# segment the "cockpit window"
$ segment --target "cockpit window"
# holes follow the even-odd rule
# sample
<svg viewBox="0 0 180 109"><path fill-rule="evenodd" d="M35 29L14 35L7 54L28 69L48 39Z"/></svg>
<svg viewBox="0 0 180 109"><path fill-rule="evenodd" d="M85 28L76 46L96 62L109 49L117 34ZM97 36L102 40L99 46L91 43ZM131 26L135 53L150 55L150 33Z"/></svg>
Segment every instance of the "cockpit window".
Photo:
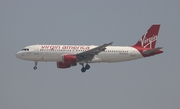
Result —
<svg viewBox="0 0 180 109"><path fill-rule="evenodd" d="M29 51L29 49L27 48L25 48L20 51Z"/></svg>

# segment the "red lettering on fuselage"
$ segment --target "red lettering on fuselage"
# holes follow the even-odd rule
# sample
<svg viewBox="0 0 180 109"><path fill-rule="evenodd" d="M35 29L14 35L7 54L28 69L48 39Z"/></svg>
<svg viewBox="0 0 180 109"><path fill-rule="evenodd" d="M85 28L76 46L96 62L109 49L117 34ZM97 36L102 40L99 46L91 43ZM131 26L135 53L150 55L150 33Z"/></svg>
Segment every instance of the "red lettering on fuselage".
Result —
<svg viewBox="0 0 180 109"><path fill-rule="evenodd" d="M51 49L52 50L57 49L70 50L89 50L90 48L90 46L64 46L60 47L59 45L43 45L42 44L41 49Z"/></svg>
<svg viewBox="0 0 180 109"><path fill-rule="evenodd" d="M44 49L60 49L60 46L56 45L42 45L41 48Z"/></svg>
<svg viewBox="0 0 180 109"><path fill-rule="evenodd" d="M88 46L63 46L62 49L67 49L80 50L89 50L91 48Z"/></svg>

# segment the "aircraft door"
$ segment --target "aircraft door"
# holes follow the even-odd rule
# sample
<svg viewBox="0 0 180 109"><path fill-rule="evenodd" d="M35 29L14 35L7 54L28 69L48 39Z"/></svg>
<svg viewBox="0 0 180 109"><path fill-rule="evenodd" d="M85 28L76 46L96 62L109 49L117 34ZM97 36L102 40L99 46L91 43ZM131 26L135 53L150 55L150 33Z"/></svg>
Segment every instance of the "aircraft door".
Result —
<svg viewBox="0 0 180 109"><path fill-rule="evenodd" d="M135 57L135 52L136 51L132 50L130 55L132 56L130 57Z"/></svg>
<svg viewBox="0 0 180 109"><path fill-rule="evenodd" d="M43 57L42 53L41 53L39 48L37 47L34 48L34 53L33 54L35 59L38 60L42 60L43 58Z"/></svg>
<svg viewBox="0 0 180 109"><path fill-rule="evenodd" d="M34 55L37 56L39 55L39 49L35 47L34 50Z"/></svg>

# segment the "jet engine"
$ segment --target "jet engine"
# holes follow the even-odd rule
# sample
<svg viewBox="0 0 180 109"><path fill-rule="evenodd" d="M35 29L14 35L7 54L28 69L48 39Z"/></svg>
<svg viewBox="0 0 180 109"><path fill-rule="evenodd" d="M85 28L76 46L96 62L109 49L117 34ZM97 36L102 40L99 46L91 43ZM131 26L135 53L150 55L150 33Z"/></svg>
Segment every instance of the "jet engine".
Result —
<svg viewBox="0 0 180 109"><path fill-rule="evenodd" d="M63 55L62 58L62 62L57 62L57 67L60 68L70 68L72 66L76 66L77 65L76 60L77 62L77 59L75 55Z"/></svg>

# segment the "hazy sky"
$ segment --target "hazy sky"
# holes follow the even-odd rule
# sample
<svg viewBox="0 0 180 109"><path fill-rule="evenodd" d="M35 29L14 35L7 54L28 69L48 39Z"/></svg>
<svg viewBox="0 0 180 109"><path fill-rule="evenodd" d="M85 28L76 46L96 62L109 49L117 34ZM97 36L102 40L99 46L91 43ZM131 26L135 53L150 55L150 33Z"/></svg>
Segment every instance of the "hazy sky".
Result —
<svg viewBox="0 0 180 109"><path fill-rule="evenodd" d="M0 109L180 109L180 51L178 47L180 46L180 0L1 0L0 3L0 62ZM109 42L114 41L113 45L134 45L152 24L159 23L161 26L157 43L157 46L163 46L164 53L153 57L128 62L116 63L110 63L91 64L91 69L84 74L80 72L81 65L67 69L58 69L55 62L40 62L36 71L33 70L34 62L23 61L16 58L14 54L26 46L36 44L73 44L100 45Z"/></svg>

